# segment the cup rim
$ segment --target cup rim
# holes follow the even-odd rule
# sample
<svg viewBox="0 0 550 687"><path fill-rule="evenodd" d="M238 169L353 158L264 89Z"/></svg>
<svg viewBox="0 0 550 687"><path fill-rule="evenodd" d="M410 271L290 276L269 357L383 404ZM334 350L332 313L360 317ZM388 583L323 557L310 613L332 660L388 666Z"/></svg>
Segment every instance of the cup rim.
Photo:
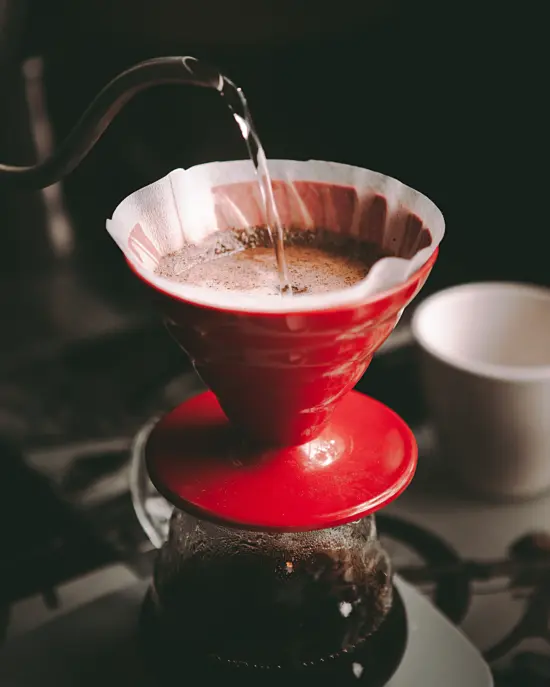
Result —
<svg viewBox="0 0 550 687"><path fill-rule="evenodd" d="M461 294L477 294L490 291L521 293L528 297L546 301L550 304L550 289L538 285L518 282L488 281L462 284L444 289L428 297L416 307L411 320L411 331L414 339L419 347L435 358L451 367L479 377L512 382L536 382L550 378L550 364L536 365L505 365L474 360L441 351L438 346L434 345L422 330L421 320L433 306L445 299Z"/></svg>

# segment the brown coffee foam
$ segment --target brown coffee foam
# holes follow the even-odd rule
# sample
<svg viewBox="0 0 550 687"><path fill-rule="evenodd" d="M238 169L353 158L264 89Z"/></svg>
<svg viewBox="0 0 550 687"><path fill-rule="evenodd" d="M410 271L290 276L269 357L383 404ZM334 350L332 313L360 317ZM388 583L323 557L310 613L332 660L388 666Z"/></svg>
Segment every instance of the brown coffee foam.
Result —
<svg viewBox="0 0 550 687"><path fill-rule="evenodd" d="M279 295L279 285L276 262L269 231L265 226L247 229L219 231L211 235L201 244L164 256L157 269L157 275L194 286L252 293L256 295ZM352 286L366 277L372 265L387 254L372 244L333 232L322 230L295 230L285 230L285 254L291 284L295 293L324 293Z"/></svg>
<svg viewBox="0 0 550 687"><path fill-rule="evenodd" d="M431 234L420 218L405 207L390 208L386 197L376 192L359 195L354 187L311 181L296 181L291 183L281 180L273 180L273 189L280 220L283 226L299 229L310 229L318 227L345 235L354 235L364 241L382 246L398 257L409 259L422 248L431 245ZM262 225L266 219L259 190L255 182L237 182L217 186L212 189L218 230L239 227Z"/></svg>

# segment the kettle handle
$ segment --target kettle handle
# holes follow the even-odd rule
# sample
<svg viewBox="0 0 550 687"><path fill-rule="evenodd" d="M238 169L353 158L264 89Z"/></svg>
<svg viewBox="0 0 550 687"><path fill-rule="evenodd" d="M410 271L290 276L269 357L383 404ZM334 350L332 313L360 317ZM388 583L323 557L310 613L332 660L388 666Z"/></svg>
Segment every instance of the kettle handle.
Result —
<svg viewBox="0 0 550 687"><path fill-rule="evenodd" d="M31 166L17 166L0 164L0 184L10 184L19 188L38 189L45 188L57 182L72 172L87 155L118 113L136 94L153 86L170 83L205 87L223 91L224 78L218 71L190 56L185 56L156 58L139 63L117 76L98 94L69 135L52 155L43 161Z"/></svg>

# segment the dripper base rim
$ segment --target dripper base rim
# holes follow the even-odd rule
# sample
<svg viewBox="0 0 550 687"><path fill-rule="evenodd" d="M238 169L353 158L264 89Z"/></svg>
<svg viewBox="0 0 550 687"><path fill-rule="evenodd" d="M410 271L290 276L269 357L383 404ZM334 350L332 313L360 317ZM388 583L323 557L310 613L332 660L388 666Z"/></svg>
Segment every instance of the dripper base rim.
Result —
<svg viewBox="0 0 550 687"><path fill-rule="evenodd" d="M315 440L301 446L264 450L246 443L246 439L231 426L213 393L208 391L184 402L162 418L152 430L145 446L145 459L151 480L158 491L172 504L191 515L225 526L248 530L278 532L301 532L340 526L360 519L383 508L403 492L412 480L416 468L418 453L414 435L405 422L393 411L381 403L359 392L351 391L340 402L327 426Z"/></svg>

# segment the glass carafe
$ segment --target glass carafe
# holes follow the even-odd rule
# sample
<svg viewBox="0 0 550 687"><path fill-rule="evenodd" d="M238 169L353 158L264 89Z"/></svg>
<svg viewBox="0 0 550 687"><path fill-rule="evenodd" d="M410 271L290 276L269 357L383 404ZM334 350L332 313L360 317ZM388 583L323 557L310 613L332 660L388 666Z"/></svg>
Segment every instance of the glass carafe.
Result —
<svg viewBox="0 0 550 687"><path fill-rule="evenodd" d="M389 559L377 540L374 517L370 516L353 523L325 530L296 533L271 533L244 531L209 523L175 510L171 519L169 538L159 553L149 601L159 629L167 642L178 641L193 655L228 663L275 668L280 666L307 665L352 650L378 629L392 605L392 588Z"/></svg>

